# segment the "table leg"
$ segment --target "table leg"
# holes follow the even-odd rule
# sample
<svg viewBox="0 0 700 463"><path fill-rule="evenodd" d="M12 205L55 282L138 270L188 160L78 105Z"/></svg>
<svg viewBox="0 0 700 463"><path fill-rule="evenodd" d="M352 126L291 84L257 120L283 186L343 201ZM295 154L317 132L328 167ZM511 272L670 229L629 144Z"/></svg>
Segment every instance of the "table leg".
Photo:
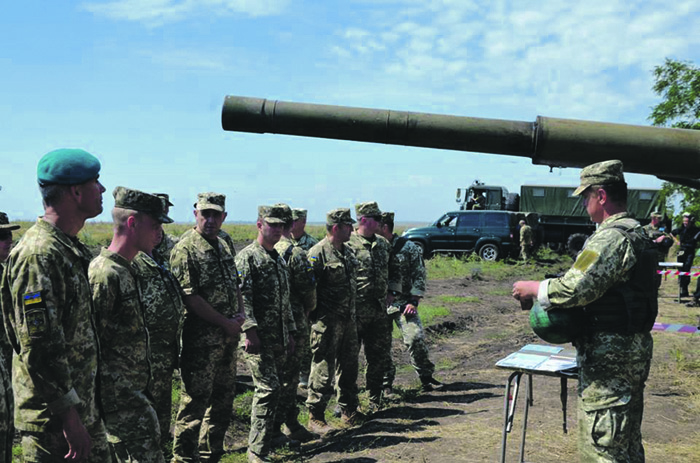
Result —
<svg viewBox="0 0 700 463"><path fill-rule="evenodd" d="M502 439L500 463L505 463L507 435L511 431L517 397L519 383L523 373L515 371L511 374L507 380L504 401L504 423L502 435ZM512 389L512 397L511 394L511 387Z"/></svg>

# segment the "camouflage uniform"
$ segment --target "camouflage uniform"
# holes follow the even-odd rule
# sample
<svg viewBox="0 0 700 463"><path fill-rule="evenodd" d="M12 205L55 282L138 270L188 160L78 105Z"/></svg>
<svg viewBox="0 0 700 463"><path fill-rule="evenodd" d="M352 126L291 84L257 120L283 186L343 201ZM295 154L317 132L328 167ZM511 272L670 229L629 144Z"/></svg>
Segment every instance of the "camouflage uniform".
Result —
<svg viewBox="0 0 700 463"><path fill-rule="evenodd" d="M529 225L525 224L520 227L520 246L521 250L520 255L521 258L526 261L532 258L532 250L533 234L532 229Z"/></svg>
<svg viewBox="0 0 700 463"><path fill-rule="evenodd" d="M256 240L241 251L236 258L236 263L242 283L241 290L244 302L246 319L242 327L243 332L256 327L261 346L259 354L244 353L244 357L251 371L255 386L251 415L251 426L248 443L248 450L258 455L268 455L272 435L275 433L275 416L281 393L281 376L286 359L287 347L289 336L296 328L289 300L289 279L287 266L281 256L275 251L269 252Z"/></svg>
<svg viewBox="0 0 700 463"><path fill-rule="evenodd" d="M112 461L105 430L96 399L96 383L99 349L93 317L92 302L87 274L90 252L76 239L70 237L43 219L39 219L36 224L25 233L21 241L11 252L1 285L3 314L8 336L15 352L12 369L15 398L15 425L21 434L25 461L50 462L62 461L69 449L63 435L61 422L57 415L71 407L75 408L91 436L92 446L89 461L97 463Z"/></svg>
<svg viewBox="0 0 700 463"><path fill-rule="evenodd" d="M357 274L357 301L356 305L358 338L358 343L364 343L364 350L367 363L366 376L366 387L370 394L370 399L376 402L380 398L384 376L391 361L392 323L386 311L386 298L389 287L389 258L392 247L386 239L378 235L368 239L354 231L351 236L348 244L354 252L359 263ZM401 291L400 285L392 283L391 291ZM391 274L398 275L398 271Z"/></svg>
<svg viewBox="0 0 700 463"><path fill-rule="evenodd" d="M178 241L178 238L168 234L163 233L163 237L159 244L154 248L154 254L160 257L155 259L161 265L165 263L169 262L171 252L175 245Z"/></svg>
<svg viewBox="0 0 700 463"><path fill-rule="evenodd" d="M0 326L0 463L11 463L12 459L12 449L14 433L14 401L13 397L11 369L12 351L4 326ZM0 277L4 271L4 263L0 261Z"/></svg>
<svg viewBox="0 0 700 463"><path fill-rule="evenodd" d="M408 303L418 304L414 301L425 293L427 275L421 249L414 243L394 234L392 242L392 269L396 269L400 272L398 278L392 275L392 280L401 280L401 291L387 311L394 321L402 334L404 346L408 349L412 365L424 384L432 377L435 368L430 359L422 325L419 315L407 315L402 312ZM395 376L395 366L390 356L386 375L384 381L384 388L392 387Z"/></svg>
<svg viewBox="0 0 700 463"><path fill-rule="evenodd" d="M145 320L149 335L152 378L149 389L160 426L161 448L169 453L171 438L170 430L172 411L172 402L173 372L177 369L180 349L180 339L184 309L180 286L170 271L147 254L140 252L133 260L132 265L140 286Z"/></svg>
<svg viewBox="0 0 700 463"><path fill-rule="evenodd" d="M314 310L316 302L316 287L314 275L306 253L302 248L296 245L288 238L283 237L274 247L285 261L289 270L290 302L296 328L294 353L288 356L281 379L283 387L278 408L277 419L278 423L296 423L298 412L296 404L296 393L299 382L299 376L302 359L311 357L309 343L310 329L307 314Z"/></svg>
<svg viewBox="0 0 700 463"><path fill-rule="evenodd" d="M317 239L305 232L298 240L295 240L295 244L300 247L305 251L309 251L312 247L318 243Z"/></svg>
<svg viewBox="0 0 700 463"><path fill-rule="evenodd" d="M95 316L103 361L100 367L100 394L109 440L113 447L118 461L163 462L163 456L160 446L160 434L158 420L148 391L151 378L151 366L149 356L149 342L142 305L140 289L130 262L117 253L104 249L90 264L88 274L93 293Z"/></svg>
<svg viewBox="0 0 700 463"><path fill-rule="evenodd" d="M312 322L310 340L312 363L309 381L307 403L308 409L318 416L323 416L330 396L333 380L335 375L338 403L342 409L351 412L356 411L358 404L358 395L357 381L359 348L355 309L357 280L356 273L359 264L350 247L344 244L341 252L337 251L326 237L309 250L308 255L314 274L317 285L317 306L311 317Z"/></svg>
<svg viewBox="0 0 700 463"><path fill-rule="evenodd" d="M653 347L650 331L623 334L592 329L589 333L577 338L575 342L579 367L579 424L581 461L619 461L642 462L644 457L641 435L644 384L648 376ZM647 242L640 225L623 212L607 218L587 241L572 268L561 278L543 281L540 285L539 300L543 307L570 308L591 306L609 290L630 280L640 255L637 243ZM637 241L633 242L623 233L613 230L617 226L631 228L630 236Z"/></svg>
<svg viewBox="0 0 700 463"><path fill-rule="evenodd" d="M229 250L233 257L236 257L236 251L235 249L233 240L231 236L226 232L222 229L218 232L219 239L220 238L226 243L229 248Z"/></svg>
<svg viewBox="0 0 700 463"><path fill-rule="evenodd" d="M666 238L660 243L656 243L658 258L658 262L665 262L667 257L668 252L674 241L665 233L664 229L660 227L655 227L651 222L643 227L644 233L653 241L663 236ZM663 277L661 274L657 274L657 285L659 288Z"/></svg>
<svg viewBox="0 0 700 463"><path fill-rule="evenodd" d="M230 422L233 401L235 396L236 352L237 341L226 336L221 328L209 323L192 313L186 311L182 333L182 349L180 365L183 383L180 406L175 425L174 461L200 462L200 454L216 462L223 454L223 443L225 434ZM235 262L228 246L219 237L213 244L193 228L183 235L172 251L171 258L171 269L185 295L199 295L217 311L228 317L234 317L239 311L236 290L239 284ZM200 446L200 428L203 428L204 440Z"/></svg>

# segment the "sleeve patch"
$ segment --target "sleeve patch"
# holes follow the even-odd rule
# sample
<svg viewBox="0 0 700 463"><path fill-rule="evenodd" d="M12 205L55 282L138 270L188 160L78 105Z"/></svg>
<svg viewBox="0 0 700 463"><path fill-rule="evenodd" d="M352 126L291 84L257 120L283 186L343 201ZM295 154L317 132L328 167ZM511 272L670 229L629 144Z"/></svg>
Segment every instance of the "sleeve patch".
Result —
<svg viewBox="0 0 700 463"><path fill-rule="evenodd" d="M599 257L599 253L589 250L583 250L578 256L574 264L573 268L582 272L585 272Z"/></svg>
<svg viewBox="0 0 700 463"><path fill-rule="evenodd" d="M26 293L22 297L24 308L24 320L28 333L31 338L37 338L41 337L48 332L48 321L45 291L32 292Z"/></svg>
<svg viewBox="0 0 700 463"><path fill-rule="evenodd" d="M44 299L40 291L38 292L27 293L23 295L24 307L45 307Z"/></svg>

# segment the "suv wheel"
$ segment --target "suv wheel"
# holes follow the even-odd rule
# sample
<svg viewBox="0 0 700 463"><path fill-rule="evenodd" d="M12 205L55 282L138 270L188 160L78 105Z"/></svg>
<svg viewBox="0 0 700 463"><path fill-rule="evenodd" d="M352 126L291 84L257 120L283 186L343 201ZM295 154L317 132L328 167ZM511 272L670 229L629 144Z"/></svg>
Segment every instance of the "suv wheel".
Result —
<svg viewBox="0 0 700 463"><path fill-rule="evenodd" d="M422 256L427 259L427 258L431 257L429 253L426 253L426 244L421 241L411 241L415 244L420 248Z"/></svg>
<svg viewBox="0 0 700 463"><path fill-rule="evenodd" d="M479 254L480 258L486 261L496 261L500 254L498 246L494 244L485 244L480 247L478 254Z"/></svg>

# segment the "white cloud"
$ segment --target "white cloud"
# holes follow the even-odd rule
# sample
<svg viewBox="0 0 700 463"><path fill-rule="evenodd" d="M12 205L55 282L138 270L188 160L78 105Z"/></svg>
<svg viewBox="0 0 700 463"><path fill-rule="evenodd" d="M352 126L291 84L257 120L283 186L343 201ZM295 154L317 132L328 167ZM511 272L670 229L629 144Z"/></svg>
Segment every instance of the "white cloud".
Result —
<svg viewBox="0 0 700 463"><path fill-rule="evenodd" d="M118 20L141 22L153 27L182 20L196 14L213 14L217 15L236 14L242 14L254 17L279 14L283 12L290 0L134 0L116 0L107 2L91 2L82 4L84 9L95 14Z"/></svg>

